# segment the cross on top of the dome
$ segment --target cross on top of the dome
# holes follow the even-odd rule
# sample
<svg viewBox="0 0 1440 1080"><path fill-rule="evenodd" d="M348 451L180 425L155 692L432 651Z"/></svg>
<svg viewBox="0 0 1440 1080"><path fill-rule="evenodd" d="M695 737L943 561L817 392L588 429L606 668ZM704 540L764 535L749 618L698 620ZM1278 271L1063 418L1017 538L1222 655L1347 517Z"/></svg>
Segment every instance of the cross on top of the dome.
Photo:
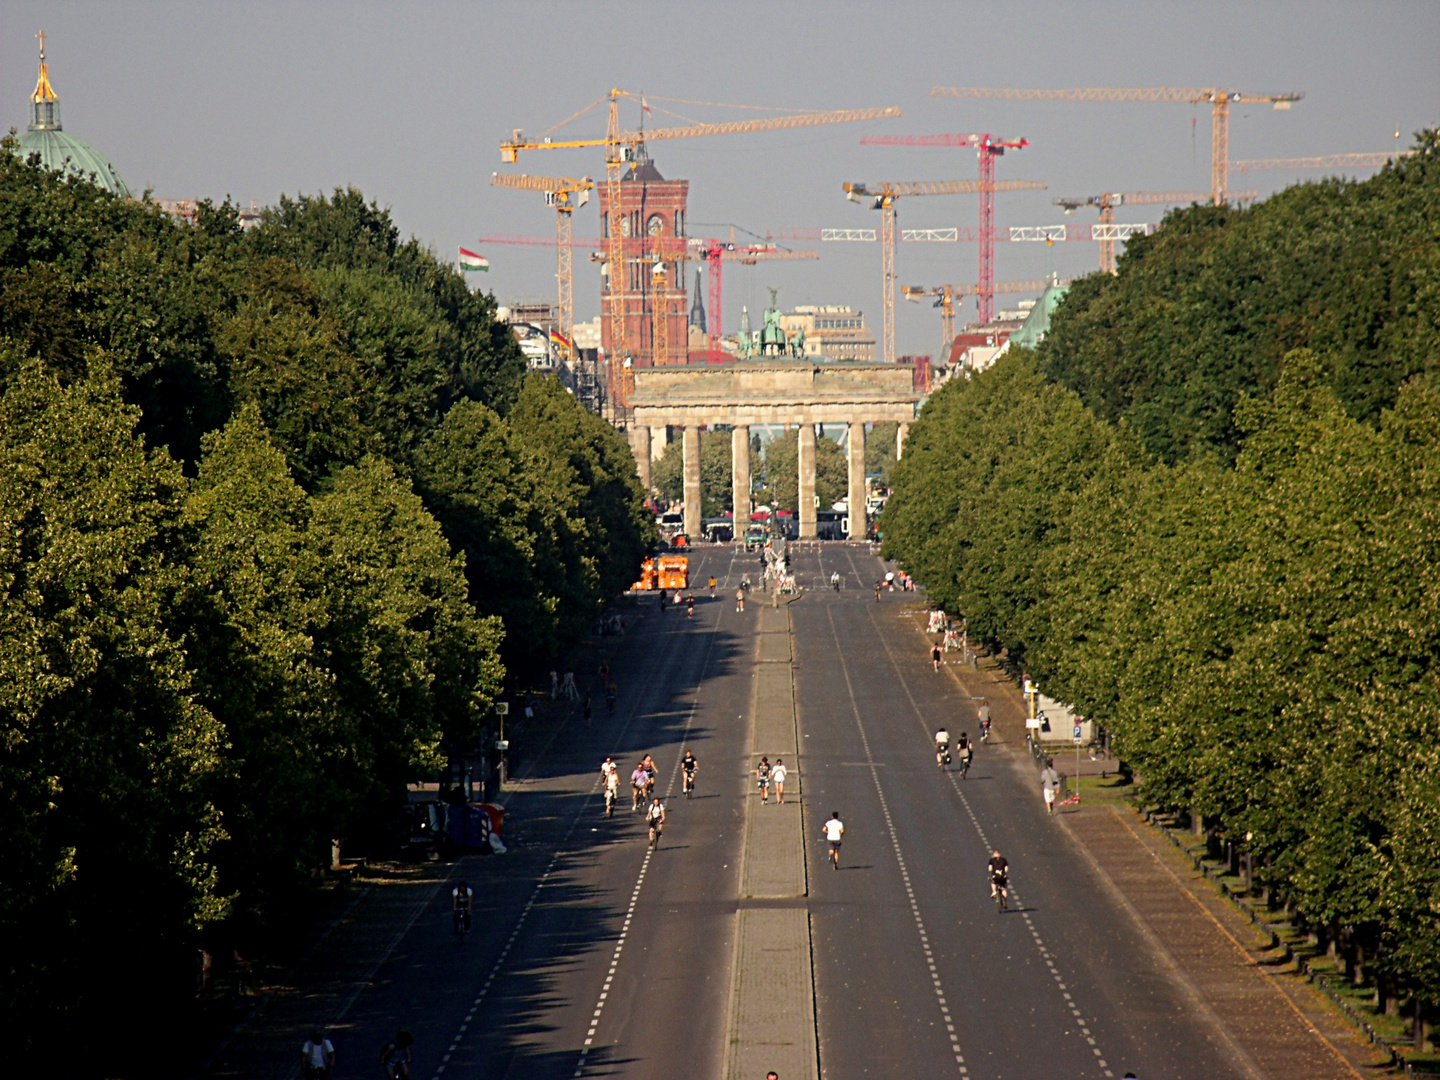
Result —
<svg viewBox="0 0 1440 1080"><path fill-rule="evenodd" d="M36 35L39 42L39 71L35 90L31 96L31 115L28 131L50 130L62 130L58 96L54 91L49 80L45 49L46 32L42 29Z"/></svg>

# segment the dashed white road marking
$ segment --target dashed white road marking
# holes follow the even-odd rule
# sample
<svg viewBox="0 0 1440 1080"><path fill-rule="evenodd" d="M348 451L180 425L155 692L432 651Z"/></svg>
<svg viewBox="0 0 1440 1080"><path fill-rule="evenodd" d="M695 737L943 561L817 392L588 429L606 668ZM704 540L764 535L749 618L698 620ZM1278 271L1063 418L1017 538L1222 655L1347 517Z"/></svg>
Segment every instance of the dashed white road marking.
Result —
<svg viewBox="0 0 1440 1080"><path fill-rule="evenodd" d="M893 850L900 870L912 916L915 922L941 1015L946 1028L950 1046L959 1074L968 1078L968 1070L953 1022L942 983L937 971L927 931L916 899L908 869L893 820L875 764L866 732L855 699L852 683L833 619L833 609L826 608L836 642L840 666L845 679L857 728L869 765L869 769L886 824Z"/></svg>
<svg viewBox="0 0 1440 1080"><path fill-rule="evenodd" d="M479 1008L497 977L539 897L541 890L547 886L579 823L586 814L592 811L588 800L599 789L600 779L597 775L587 792L586 804L575 815L512 929L511 933L473 1001L456 1033L432 1075L432 1080L439 1080L446 1070L452 1057L461 1044ZM630 705L629 714L615 738L616 747L623 740L636 716L636 708L660 667L659 654L655 653L645 678ZM708 665L709 643L701 671ZM610 968L613 975L614 963Z"/></svg>
<svg viewBox="0 0 1440 1080"><path fill-rule="evenodd" d="M656 849L648 846L647 840L647 847L608 970L585 1036L573 1074L576 1079L583 1076L589 1053L594 1042L604 1009L628 934L644 881ZM713 645L724 610L722 606L713 629L707 638L705 653L702 659L695 696L692 698L675 763L662 798L669 801L680 771L680 762L684 754L699 702L699 687L703 683Z"/></svg>
<svg viewBox="0 0 1440 1080"><path fill-rule="evenodd" d="M1075 1003L1056 965L1019 893L1012 884L1009 889L1009 895L1015 902L1015 912L1021 916L1041 957L1051 971L1066 1006L1081 1029L1081 1034L1097 1059L1096 1063L1106 1078L1113 1078L1113 1073L1095 1039L1091 1036L1082 1012ZM986 850L995 850L982 825L952 772L947 771L946 776ZM876 636L879 637L898 680L903 688L922 729L926 728L924 717L888 642L876 627Z"/></svg>

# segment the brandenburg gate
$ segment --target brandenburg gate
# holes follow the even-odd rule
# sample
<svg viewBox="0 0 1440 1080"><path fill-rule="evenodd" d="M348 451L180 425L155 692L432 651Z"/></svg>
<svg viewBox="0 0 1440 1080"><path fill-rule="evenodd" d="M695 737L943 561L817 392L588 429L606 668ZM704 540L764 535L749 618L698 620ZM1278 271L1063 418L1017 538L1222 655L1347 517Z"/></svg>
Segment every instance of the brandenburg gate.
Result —
<svg viewBox="0 0 1440 1080"><path fill-rule="evenodd" d="M652 429L670 426L683 428L684 528L687 535L697 537L701 529L700 427L723 425L732 426L733 493L737 534L743 527L751 508L750 425L798 425L798 484L799 538L816 537L815 463L816 459L816 424L848 424L848 506L863 515L865 504L865 423L898 421L897 457L922 395L914 389L914 365L899 363L820 362L797 358L762 358L723 364L654 366L633 369L634 387L629 403L633 416L628 437L639 467L642 485L649 491Z"/></svg>

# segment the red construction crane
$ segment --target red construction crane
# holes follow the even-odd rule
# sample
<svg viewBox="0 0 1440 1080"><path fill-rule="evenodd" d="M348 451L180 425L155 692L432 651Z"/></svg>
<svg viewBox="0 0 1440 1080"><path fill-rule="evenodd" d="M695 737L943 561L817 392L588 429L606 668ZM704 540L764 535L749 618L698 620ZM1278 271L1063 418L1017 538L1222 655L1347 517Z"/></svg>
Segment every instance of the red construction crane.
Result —
<svg viewBox="0 0 1440 1080"><path fill-rule="evenodd" d="M1039 101L1179 103L1191 104L1208 103L1212 104L1212 148L1211 199L1217 206L1228 201L1228 129L1229 109L1232 104L1266 103L1283 112L1303 97L1303 93L1248 94L1216 88L1118 88L1032 89L962 88L937 86L932 89L932 96L967 99Z"/></svg>
<svg viewBox="0 0 1440 1080"><path fill-rule="evenodd" d="M786 250L769 246L736 244L733 234L729 242L713 239L690 241L692 257L697 256L706 260L709 277L709 301L707 319L710 360L720 359L722 354L718 341L723 333L723 278L722 269L724 261L734 261L744 265L755 265L760 262L781 261L819 260L819 253L813 250Z"/></svg>
<svg viewBox="0 0 1440 1080"><path fill-rule="evenodd" d="M843 185L848 199L858 203L871 199L871 208L882 212L881 224L883 343L882 362L892 362L896 359L894 306L896 282L895 262L896 216L895 203L900 198L909 196L963 194L981 192L985 185L985 181L943 181L881 182L871 185L849 181ZM1045 183L1033 181L1005 181L996 185L992 175L990 180L993 207L993 190L1040 190L1046 187Z"/></svg>
<svg viewBox="0 0 1440 1080"><path fill-rule="evenodd" d="M987 322L993 317L994 303L993 275L994 255L994 232L995 158L1003 155L1007 149L1019 149L1028 145L1027 139L1008 140L993 134L951 133L919 136L863 136L861 145L924 147L972 147L976 149L979 166L979 223L978 317L980 322Z"/></svg>

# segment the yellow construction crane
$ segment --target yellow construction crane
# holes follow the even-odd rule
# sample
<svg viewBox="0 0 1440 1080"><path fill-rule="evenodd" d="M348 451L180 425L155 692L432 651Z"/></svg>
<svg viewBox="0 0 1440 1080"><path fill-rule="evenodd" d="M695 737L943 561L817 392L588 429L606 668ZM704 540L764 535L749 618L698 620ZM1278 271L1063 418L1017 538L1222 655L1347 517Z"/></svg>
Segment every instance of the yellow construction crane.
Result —
<svg viewBox="0 0 1440 1080"><path fill-rule="evenodd" d="M568 359L573 357L573 211L586 204L594 184L590 177L581 178L517 175L492 173L492 186L544 193L547 204L553 206L556 212L557 283L557 318Z"/></svg>
<svg viewBox="0 0 1440 1080"><path fill-rule="evenodd" d="M1126 226L1117 226L1114 222L1114 209L1121 205L1180 205L1206 201L1206 193L1190 191L1168 192L1109 192L1087 197L1054 199L1054 204L1063 208L1066 215L1086 206L1099 210L1098 224L1091 232L1099 247L1099 267L1102 272L1116 274L1116 240L1125 238ZM1248 202L1258 198L1258 192L1248 191L1231 196L1237 201Z"/></svg>
<svg viewBox="0 0 1440 1080"><path fill-rule="evenodd" d="M528 141L518 128L500 146L502 162L517 163L521 152L530 151L603 147L605 152L608 225L606 232L609 258L611 301L609 306L612 385L621 387L619 406L623 409L628 402L623 365L627 351L624 315L624 279L617 269L624 264L619 184L624 166L633 158L635 147L648 142L719 135L786 129L896 117L902 115L898 107L797 113L753 120L716 123L701 123L642 131L622 130L619 118L619 99L638 97L616 88L536 139ZM550 133L608 101L607 131L603 138L552 139Z"/></svg>
<svg viewBox="0 0 1440 1080"><path fill-rule="evenodd" d="M1402 155L1392 152L1361 152L1308 157L1239 160L1230 162L1231 171L1245 173L1255 171L1366 168L1379 167Z"/></svg>
<svg viewBox="0 0 1440 1080"><path fill-rule="evenodd" d="M893 362L896 358L894 305L896 286L895 255L896 228L896 202L903 197L976 193L981 190L982 182L977 180L902 182L884 181L873 184L846 182L843 186L847 198L856 203L870 202L870 208L881 212L880 242L882 258L882 362ZM1047 185L1043 182L1019 180L1006 180L993 183L993 191L1000 192L1031 190L1043 190Z"/></svg>
<svg viewBox="0 0 1440 1080"><path fill-rule="evenodd" d="M1270 104L1275 110L1287 110L1304 96L1300 92L1249 94L1217 88L1086 88L1053 90L941 87L932 88L932 96L968 99L1035 101L1180 103L1187 104L1209 103L1212 108L1212 137L1211 200L1216 206L1228 201L1228 174L1229 170L1228 137L1229 108L1235 104Z"/></svg>
<svg viewBox="0 0 1440 1080"><path fill-rule="evenodd" d="M904 286L902 291L906 300L918 303L922 297L937 297L934 307L941 310L942 332L941 354L942 356L955 336L955 307L964 297L978 295L980 290L979 283L964 284L944 284L927 288L918 286ZM1042 291L1051 283L1049 279L1024 280L992 283L992 292L1010 294Z"/></svg>

